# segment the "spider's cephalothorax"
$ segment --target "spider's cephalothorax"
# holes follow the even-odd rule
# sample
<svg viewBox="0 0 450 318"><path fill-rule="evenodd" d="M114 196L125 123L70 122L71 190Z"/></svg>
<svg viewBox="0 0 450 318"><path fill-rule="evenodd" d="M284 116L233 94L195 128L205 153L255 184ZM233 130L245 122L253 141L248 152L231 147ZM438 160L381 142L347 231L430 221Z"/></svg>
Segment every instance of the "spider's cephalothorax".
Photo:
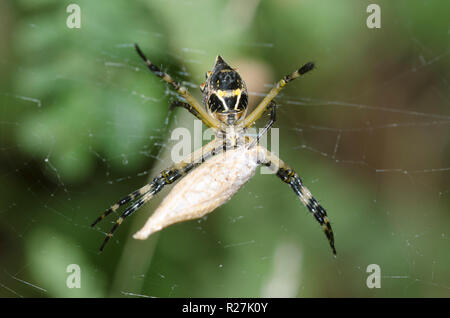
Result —
<svg viewBox="0 0 450 318"><path fill-rule="evenodd" d="M239 74L218 55L212 71L207 73L206 82L201 85L206 109L189 93L188 89L180 84L145 57L139 47L135 45L137 52L145 62L150 71L172 86L185 101L174 101L172 107L183 107L216 132L216 139L187 156L181 161L162 171L148 184L124 197L108 209L93 222L92 227L110 214L117 211L122 205L131 204L123 212L106 236L100 250L102 250L120 224L165 187L181 179L146 223L142 229L132 237L145 240L149 235L175 223L199 218L225 203L253 176L258 166L265 165L275 172L277 177L290 186L295 194L320 224L328 240L334 254L336 254L333 232L326 211L311 194L295 171L274 154L258 144L258 139L270 129L276 120L276 104L274 99L286 84L308 72L314 68L314 64L310 62L279 80L252 112L246 117L248 97L246 86ZM270 120L255 138L245 135L246 129L252 126L267 110L270 110ZM225 147L231 140L233 147Z"/></svg>
<svg viewBox="0 0 450 318"><path fill-rule="evenodd" d="M240 122L245 117L248 103L248 95L246 85L237 71L228 65L221 56L217 56L216 61L213 67L212 71L206 73L206 82L201 87L204 97L204 102L209 114L221 122L228 126L233 126Z"/></svg>

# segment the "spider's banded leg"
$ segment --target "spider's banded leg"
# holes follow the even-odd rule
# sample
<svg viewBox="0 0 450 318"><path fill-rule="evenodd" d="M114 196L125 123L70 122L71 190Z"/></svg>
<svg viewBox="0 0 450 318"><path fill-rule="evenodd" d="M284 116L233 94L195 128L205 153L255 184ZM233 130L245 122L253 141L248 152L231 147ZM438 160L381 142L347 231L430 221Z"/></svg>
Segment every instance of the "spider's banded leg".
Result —
<svg viewBox="0 0 450 318"><path fill-rule="evenodd" d="M104 247L120 224L124 221L124 219L135 212L144 204L154 197L157 193L161 191L165 185L168 185L173 183L182 177L205 160L221 152L222 144L216 141L213 141L199 149L183 160L182 162L162 171L153 181L140 189L135 191L121 200L128 202L132 200L131 197L136 198L142 196L142 198L136 201L128 208L127 208L117 220L109 232L99 250L102 251ZM115 204L94 222L91 226L93 226L105 217L105 216L118 209L118 204Z"/></svg>
<svg viewBox="0 0 450 318"><path fill-rule="evenodd" d="M170 75L164 72L158 67L151 62L143 53L137 44L135 44L135 48L140 57L143 59L149 70L169 84L197 111L198 115L201 119L208 127L219 128L222 126L219 121L207 113L201 105L190 93L187 88L183 86L179 83L174 80Z"/></svg>
<svg viewBox="0 0 450 318"><path fill-rule="evenodd" d="M328 240L334 255L336 255L336 251L334 241L334 237L331 225L325 210L312 195L310 191L304 186L302 181L296 172L276 156L264 148L260 147L265 153L265 161L262 163L274 171L276 171L276 175L284 182L290 185L290 186L302 202L314 216L321 226Z"/></svg>
<svg viewBox="0 0 450 318"><path fill-rule="evenodd" d="M171 103L170 108L172 110L177 107L182 107L186 109L193 115L200 120L202 120L202 119L199 114L190 104L178 101L175 101Z"/></svg>
<svg viewBox="0 0 450 318"><path fill-rule="evenodd" d="M120 224L124 221L125 218L132 214L137 210L144 204L154 197L165 185L170 184L174 182L184 175L195 166L192 164L187 164L183 166L175 166L164 170L158 175L160 176L155 177L151 183L146 185L141 189L145 188L149 190L143 194L142 198L133 203L129 208L127 208L117 220L111 229L108 233L99 250L102 251L104 247ZM96 221L92 226L96 225ZM103 219L103 216L98 219Z"/></svg>
<svg viewBox="0 0 450 318"><path fill-rule="evenodd" d="M119 209L119 207L127 203L140 197L145 194L149 191L151 190L151 186L152 185L148 184L133 192L121 199L116 203L113 205L108 209L94 221L91 225L91 227L93 227L107 216L113 212L114 212Z"/></svg>
<svg viewBox="0 0 450 318"><path fill-rule="evenodd" d="M255 109L245 120L243 124L244 127L249 127L253 125L262 115L265 111L270 105L270 103L278 94L283 88L286 84L293 80L310 71L314 68L314 64L312 62L308 62L299 69L292 73L286 76L277 83L275 87L270 90L270 91L261 102Z"/></svg>
<svg viewBox="0 0 450 318"><path fill-rule="evenodd" d="M106 244L113 235L113 234L118 227L123 221L126 217L130 215L140 208L140 207L151 199L156 192L149 192L144 195L144 196L131 206L123 212L123 214L119 217L114 225L108 233L101 246L99 250L99 251L103 251L104 248Z"/></svg>
<svg viewBox="0 0 450 318"><path fill-rule="evenodd" d="M90 226L93 227L107 216L113 212L117 211L121 206L131 201L139 198L147 193L152 192L155 194L159 192L158 187L160 184L159 180L162 178L168 179L166 184L172 183L173 181L170 182L170 176L176 173L187 173L189 170L186 169L193 169L187 163L186 166L182 165L172 167L165 170L149 184L147 184L141 188L131 193L123 198L113 205L108 209L94 221Z"/></svg>

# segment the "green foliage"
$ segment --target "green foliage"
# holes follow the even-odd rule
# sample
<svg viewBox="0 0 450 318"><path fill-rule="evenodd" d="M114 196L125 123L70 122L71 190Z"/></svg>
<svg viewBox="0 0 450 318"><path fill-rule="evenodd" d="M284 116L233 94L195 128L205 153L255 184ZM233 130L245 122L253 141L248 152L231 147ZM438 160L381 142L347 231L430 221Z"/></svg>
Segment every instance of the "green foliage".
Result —
<svg viewBox="0 0 450 318"><path fill-rule="evenodd" d="M0 99L0 239L1 259L0 295L7 297L101 297L139 294L162 297L259 297L276 278L279 263L295 290L290 296L310 297L373 296L448 296L450 256L447 252L449 215L448 170L428 174L427 168L448 167L448 132L444 132L448 106L448 1L377 1L382 9L382 29L372 31L366 27L368 1L186 1L182 0L122 1L77 1L82 13L81 29L69 29L66 25L68 1L40 1L22 0L0 5L0 26L9 38L0 47L1 80ZM186 84L197 97L199 85L219 53L238 68L256 64L247 74L250 82L264 81L249 97L254 100L278 79L309 60L317 62L317 70L288 86L279 97L280 157L299 172L307 186L328 211L336 237L338 258L334 260L320 227L287 186L273 176L258 174L228 203L204 219L175 225L141 243L130 239L167 192L125 222L102 254L96 253L116 214L93 229L88 226L107 206L142 185L170 163L170 131L181 124L192 127L189 115L182 109L170 114L167 106L176 98L174 92L148 71L135 52L132 44L138 42L152 61ZM381 290L369 290L365 284L367 264L380 264L384 277ZM67 265L79 264L82 271L82 289L67 289ZM299 255L276 254L284 246L294 246ZM369 129L399 123L403 128Z"/></svg>

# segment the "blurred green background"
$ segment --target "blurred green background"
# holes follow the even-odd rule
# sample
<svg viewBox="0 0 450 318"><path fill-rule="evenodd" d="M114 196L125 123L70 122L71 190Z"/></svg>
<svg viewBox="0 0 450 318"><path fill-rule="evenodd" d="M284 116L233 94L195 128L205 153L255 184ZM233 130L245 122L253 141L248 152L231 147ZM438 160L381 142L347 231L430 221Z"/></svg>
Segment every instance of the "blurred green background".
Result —
<svg viewBox="0 0 450 318"><path fill-rule="evenodd" d="M178 0L118 1L73 1L81 7L81 29L71 29L66 26L68 1L44 0L0 1L0 288L0 297L446 297L450 296L450 263L449 34L449 1L375 1L381 8L381 29L368 29L366 8L373 1L240 1ZM338 257L334 259L320 227L286 185L273 176L258 173L231 201L203 219L174 225L144 241L134 241L131 235L141 227L167 191L124 222L101 255L97 250L117 216L112 216L93 229L89 225L109 205L144 184L170 162L171 131L178 126L193 128L194 120L183 108L170 113L167 106L178 96L147 70L131 45L137 41L150 59L199 95L198 87L219 53L240 72L249 85L251 105L255 105L278 79L310 60L318 63L315 71L289 85L277 99L281 158L298 171L311 191L328 211L335 234ZM81 269L81 289L69 289L66 284L68 264L78 264ZM368 289L366 267L377 263L381 269L381 288Z"/></svg>

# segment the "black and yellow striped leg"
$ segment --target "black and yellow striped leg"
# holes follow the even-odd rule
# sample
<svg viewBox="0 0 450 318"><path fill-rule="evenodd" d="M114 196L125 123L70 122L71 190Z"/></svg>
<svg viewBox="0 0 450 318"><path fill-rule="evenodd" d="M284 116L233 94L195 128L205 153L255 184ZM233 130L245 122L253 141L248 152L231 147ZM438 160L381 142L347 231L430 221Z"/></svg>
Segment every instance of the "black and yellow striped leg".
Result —
<svg viewBox="0 0 450 318"><path fill-rule="evenodd" d="M186 109L193 115L200 120L202 120L202 119L197 111L189 104L184 102L179 101L175 101L171 103L170 108L172 110L177 107L182 107Z"/></svg>
<svg viewBox="0 0 450 318"><path fill-rule="evenodd" d="M270 107L270 103L278 94L285 86L288 83L293 80L310 71L314 68L314 64L312 62L308 62L299 69L292 73L283 77L270 91L260 103L254 110L245 120L243 124L244 127L250 127L261 117L268 107Z"/></svg>
<svg viewBox="0 0 450 318"><path fill-rule="evenodd" d="M277 175L283 182L288 183L303 203L314 216L319 223L322 227L332 249L335 256L336 254L336 250L334 244L334 238L332 229L327 214L325 210L317 201L311 194L310 192L303 184L300 177L291 169L288 167L280 167L277 172Z"/></svg>
<svg viewBox="0 0 450 318"><path fill-rule="evenodd" d="M95 226L99 221L103 220L106 216L115 211L121 206L135 199L139 199L127 208L117 220L109 232L99 250L102 251L104 247L118 227L123 222L125 218L129 216L139 209L143 205L151 199L166 186L173 183L185 175L194 168L209 158L221 152L223 148L222 143L214 141L194 152L191 156L180 163L162 171L158 176L154 178L152 182L126 196L111 207L93 222L91 226Z"/></svg>
<svg viewBox="0 0 450 318"><path fill-rule="evenodd" d="M328 240L334 255L336 255L335 243L332 228L325 210L312 195L310 191L304 186L301 179L294 170L287 165L276 156L264 148L260 147L265 153L265 161L261 163L267 166L277 173L275 174L284 182L290 185L290 186L299 198L301 202L305 205L322 227L323 230Z"/></svg>
<svg viewBox="0 0 450 318"><path fill-rule="evenodd" d="M137 190L126 196L113 205L108 209L94 221L91 225L91 227L93 227L107 216L113 212L117 210L123 205L132 201L140 197L146 193L151 190L151 186L152 185L148 184L143 187Z"/></svg>
<svg viewBox="0 0 450 318"><path fill-rule="evenodd" d="M148 191L144 193L140 199L135 202L128 208L122 213L106 236L104 241L99 250L102 251L104 247L120 224L124 221L124 219L132 214L140 208L140 207L151 199L167 185L171 184L179 179L186 174L200 163L189 163L182 166L175 166L162 171L158 176L154 178L152 182L143 188L148 187ZM97 221L92 224L93 227ZM100 220L104 218L101 216Z"/></svg>
<svg viewBox="0 0 450 318"><path fill-rule="evenodd" d="M200 103L190 94L186 87L177 82L168 74L164 72L158 67L151 62L143 53L137 44L135 44L135 48L140 57L143 59L149 70L169 84L182 96L193 109L198 113L198 117L204 122L206 126L216 128L222 128L222 124L216 119L207 113Z"/></svg>

